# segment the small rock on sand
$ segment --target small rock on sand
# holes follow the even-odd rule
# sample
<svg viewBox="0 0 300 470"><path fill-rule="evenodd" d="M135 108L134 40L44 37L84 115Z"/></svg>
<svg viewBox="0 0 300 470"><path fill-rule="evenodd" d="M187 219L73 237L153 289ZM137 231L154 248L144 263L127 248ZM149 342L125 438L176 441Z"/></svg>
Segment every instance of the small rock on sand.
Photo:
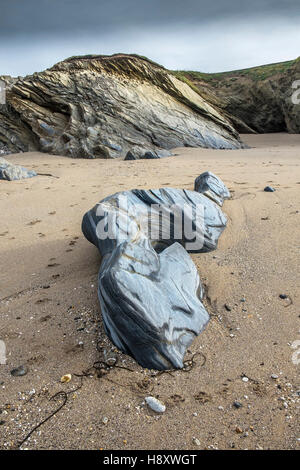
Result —
<svg viewBox="0 0 300 470"><path fill-rule="evenodd" d="M154 411L158 413L164 413L166 409L166 406L159 400L154 397L149 396L145 398L145 400L148 406Z"/></svg>

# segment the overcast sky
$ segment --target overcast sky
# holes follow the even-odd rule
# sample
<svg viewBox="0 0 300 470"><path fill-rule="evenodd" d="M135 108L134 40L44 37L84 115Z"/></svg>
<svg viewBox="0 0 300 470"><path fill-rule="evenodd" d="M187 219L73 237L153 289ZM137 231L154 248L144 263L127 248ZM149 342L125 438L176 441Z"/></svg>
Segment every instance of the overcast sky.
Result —
<svg viewBox="0 0 300 470"><path fill-rule="evenodd" d="M92 54L109 54L118 52L135 53L147 56L168 68L212 72L230 70L292 59L300 56L300 0L132 0L0 0L0 74L24 75L45 69L57 62L73 55Z"/></svg>

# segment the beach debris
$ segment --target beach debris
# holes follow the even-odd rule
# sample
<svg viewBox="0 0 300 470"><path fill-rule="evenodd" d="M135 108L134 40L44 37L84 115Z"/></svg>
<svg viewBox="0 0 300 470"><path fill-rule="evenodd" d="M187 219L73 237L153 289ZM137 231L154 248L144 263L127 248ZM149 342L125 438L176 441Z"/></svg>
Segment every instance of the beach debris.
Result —
<svg viewBox="0 0 300 470"><path fill-rule="evenodd" d="M26 366L22 365L20 365L20 366L16 368L11 370L11 375L15 377L22 376L26 375L28 372L28 368Z"/></svg>
<svg viewBox="0 0 300 470"><path fill-rule="evenodd" d="M13 164L2 157L0 157L0 179L10 181L23 179L32 177L37 176L37 173L33 170L29 170L19 165L17 165Z"/></svg>
<svg viewBox="0 0 300 470"><path fill-rule="evenodd" d="M164 413L166 410L166 406L161 401L154 397L150 396L149 396L145 398L145 400L147 404L154 412L159 413Z"/></svg>
<svg viewBox="0 0 300 470"><path fill-rule="evenodd" d="M102 422L104 425L108 424L108 420L109 421L108 417L103 417Z"/></svg>
<svg viewBox="0 0 300 470"><path fill-rule="evenodd" d="M264 189L265 192L275 192L276 190L276 189L270 186L266 186Z"/></svg>
<svg viewBox="0 0 300 470"><path fill-rule="evenodd" d="M63 383L67 383L71 381L72 377L72 375L70 374L65 374L67 375L63 375L60 380L62 384Z"/></svg>
<svg viewBox="0 0 300 470"><path fill-rule="evenodd" d="M219 205L222 206L224 202L224 199L228 199L231 197L230 193L228 189L221 179L209 171L207 171L198 176L195 181L194 186L194 190L205 195L206 196L211 199Z"/></svg>

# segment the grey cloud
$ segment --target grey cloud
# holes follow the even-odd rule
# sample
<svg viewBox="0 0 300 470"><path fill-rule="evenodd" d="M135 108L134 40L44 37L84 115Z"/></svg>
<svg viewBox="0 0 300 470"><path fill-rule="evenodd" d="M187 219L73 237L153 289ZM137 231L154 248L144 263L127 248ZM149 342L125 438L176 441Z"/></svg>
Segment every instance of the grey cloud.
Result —
<svg viewBox="0 0 300 470"><path fill-rule="evenodd" d="M300 1L252 0L206 1L186 0L54 0L0 0L0 74L23 75L42 70L69 56L85 54L110 54L118 52L137 53L145 55L169 68L212 72L229 70L291 59L299 56L299 31Z"/></svg>
<svg viewBox="0 0 300 470"><path fill-rule="evenodd" d="M171 25L180 22L201 24L218 19L255 16L260 18L262 14L267 19L269 15L290 18L300 14L300 7L299 0L287 0L283 1L273 0L229 0L225 1L189 0L0 0L0 36L20 35L24 33L35 35L41 33L58 32L65 33L79 31L89 31L100 33L114 31L138 25L143 26Z"/></svg>

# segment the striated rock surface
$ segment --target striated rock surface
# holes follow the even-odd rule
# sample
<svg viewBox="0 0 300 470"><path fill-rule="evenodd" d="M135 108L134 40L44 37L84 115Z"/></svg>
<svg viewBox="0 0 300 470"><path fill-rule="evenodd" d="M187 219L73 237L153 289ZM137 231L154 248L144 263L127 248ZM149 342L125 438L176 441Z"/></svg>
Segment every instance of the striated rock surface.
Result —
<svg viewBox="0 0 300 470"><path fill-rule="evenodd" d="M187 251L203 252L215 249L219 238L226 225L226 218L219 207L205 195L192 191L168 188L162 188L157 190L136 190L120 192L106 198L85 214L82 223L82 230L86 238L98 248L103 258L99 273L98 294L106 333L115 345L124 352L131 355L144 367L159 369L182 368L185 351L196 336L202 331L209 320L209 316L202 303L203 289L195 266Z"/></svg>
<svg viewBox="0 0 300 470"><path fill-rule="evenodd" d="M205 195L215 202L220 206L223 206L224 200L230 198L230 193L228 189L221 179L215 175L211 172L207 171L198 176L195 181L194 186L195 191Z"/></svg>
<svg viewBox="0 0 300 470"><path fill-rule="evenodd" d="M202 96L162 67L146 59L132 55L119 54L112 56L87 56L70 58L45 71L14 80L2 76L7 85L7 104L0 106L0 143L7 145L12 152L35 150L74 157L95 158L112 158L125 155L133 147L154 151L182 146L235 149L242 147L238 135L229 121L218 109L207 102Z"/></svg>
<svg viewBox="0 0 300 470"><path fill-rule="evenodd" d="M300 58L295 60L229 72L210 74L195 72L180 72L180 76L195 85L208 102L222 110L238 131L247 133L256 132L260 133L281 132L300 133Z"/></svg>
<svg viewBox="0 0 300 470"><path fill-rule="evenodd" d="M17 180L34 177L38 175L37 174L34 170L29 170L19 165L15 165L9 162L2 157L0 157L0 180L9 180L7 181Z"/></svg>
<svg viewBox="0 0 300 470"><path fill-rule="evenodd" d="M216 249L218 240L226 225L227 219L218 205L204 195L194 191L170 188L163 188L151 190L140 190L136 189L117 193L104 199L84 215L82 226L83 232L86 238L97 247L102 255L112 252L119 244L125 241L131 242L143 237L149 238L155 250L159 251L176 242L181 243L188 251L199 252L206 252Z"/></svg>
<svg viewBox="0 0 300 470"><path fill-rule="evenodd" d="M195 338L204 328L209 320L209 316L201 301L203 292L198 273L194 264L187 252L178 242L167 248L160 254L156 253L148 239L144 239L134 243L121 243L112 253L104 258L99 273L98 293L105 330L110 339L121 351L132 356L144 367L158 369L182 368L184 355L186 350Z"/></svg>

